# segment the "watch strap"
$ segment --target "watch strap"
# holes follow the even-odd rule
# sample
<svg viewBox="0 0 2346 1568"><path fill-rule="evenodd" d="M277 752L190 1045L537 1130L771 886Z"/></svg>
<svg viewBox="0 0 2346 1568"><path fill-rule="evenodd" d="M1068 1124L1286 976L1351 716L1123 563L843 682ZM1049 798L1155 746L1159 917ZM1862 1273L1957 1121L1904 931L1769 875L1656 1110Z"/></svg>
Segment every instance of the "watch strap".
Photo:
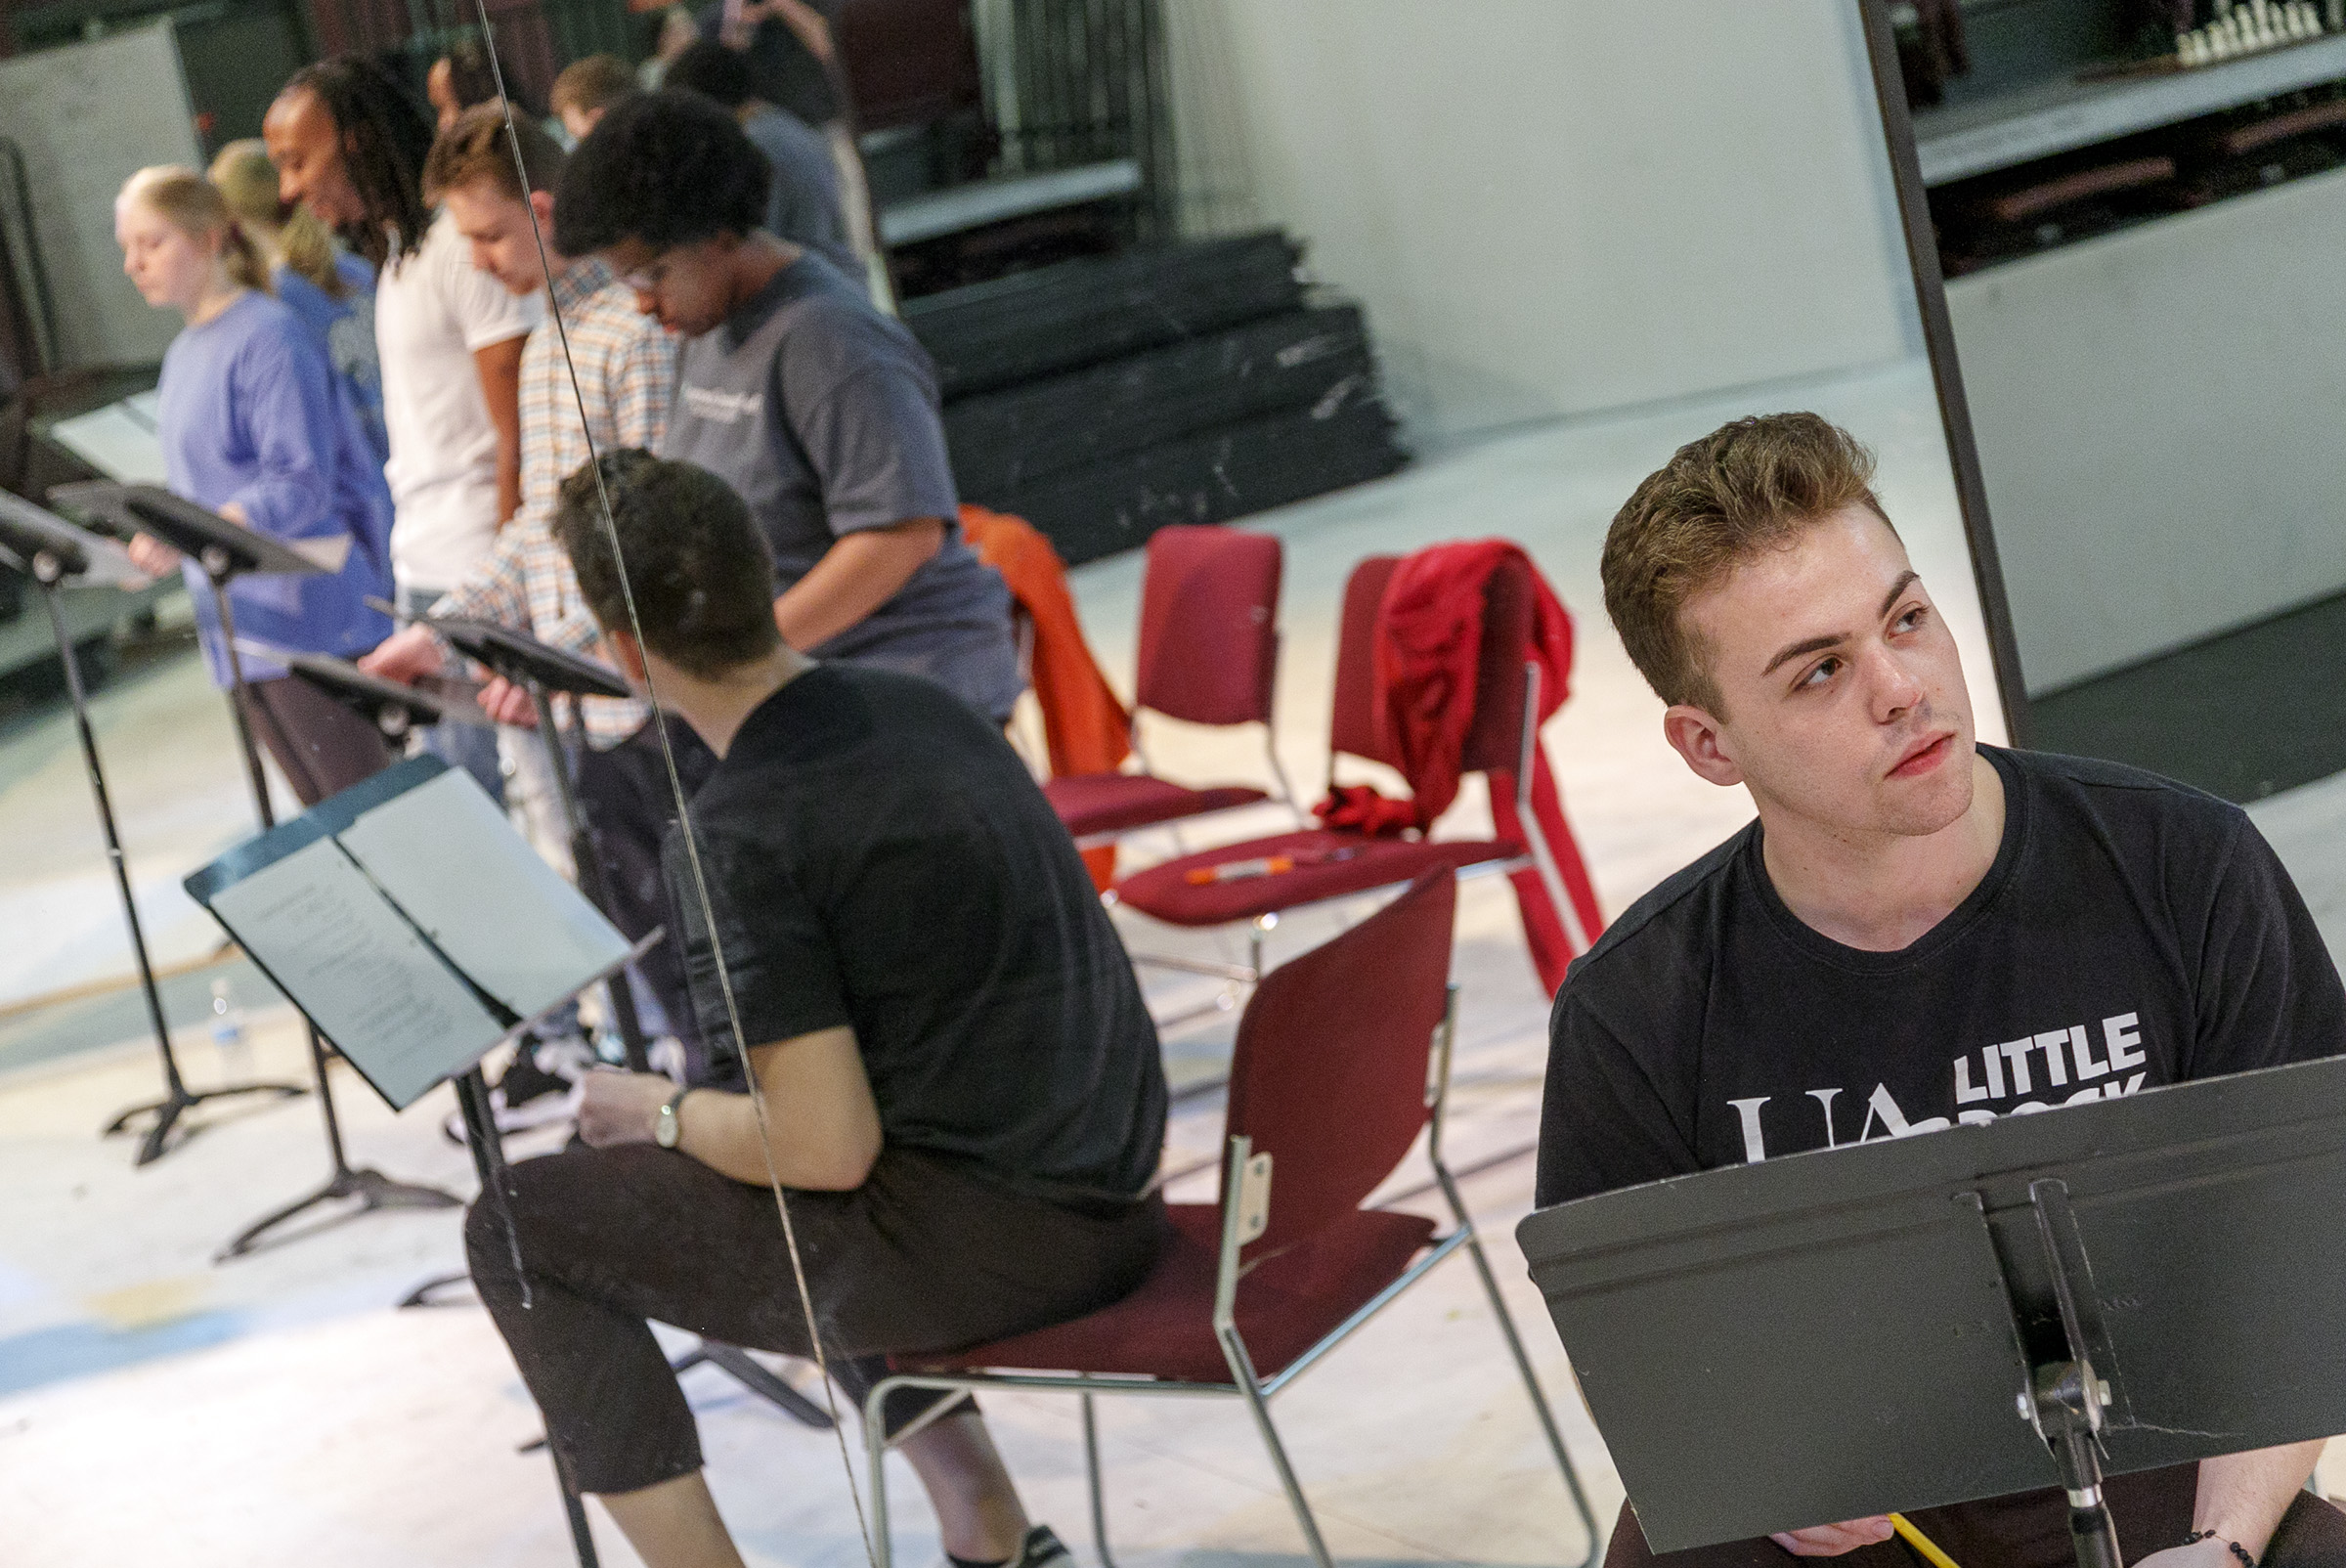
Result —
<svg viewBox="0 0 2346 1568"><path fill-rule="evenodd" d="M681 1137L680 1103L692 1091L688 1085L678 1088L660 1108L656 1114L654 1141L659 1147L670 1149L677 1147Z"/></svg>

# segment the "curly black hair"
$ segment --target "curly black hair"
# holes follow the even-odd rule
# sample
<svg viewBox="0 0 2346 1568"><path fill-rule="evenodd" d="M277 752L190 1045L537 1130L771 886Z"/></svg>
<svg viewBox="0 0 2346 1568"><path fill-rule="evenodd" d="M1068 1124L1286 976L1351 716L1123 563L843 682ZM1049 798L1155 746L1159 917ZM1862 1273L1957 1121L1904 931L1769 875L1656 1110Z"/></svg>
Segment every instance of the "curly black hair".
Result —
<svg viewBox="0 0 2346 1568"><path fill-rule="evenodd" d="M662 81L667 88L698 93L732 111L757 96L755 73L745 54L713 39L705 38L691 45L671 64Z"/></svg>
<svg viewBox="0 0 2346 1568"><path fill-rule="evenodd" d="M773 171L728 111L696 93L667 91L626 100L608 111L570 155L557 188L554 245L564 256L586 256L633 239L658 251L726 234L746 236L761 227Z"/></svg>
<svg viewBox="0 0 2346 1568"><path fill-rule="evenodd" d="M645 646L687 673L709 680L771 653L781 642L772 608L772 559L768 545L738 495L717 476L691 463L656 457L639 448L604 452L594 465L582 465L561 484L551 532L570 559L589 612L606 630L630 630L627 593L630 588ZM604 494L609 498L609 523L601 510Z"/></svg>
<svg viewBox="0 0 2346 1568"><path fill-rule="evenodd" d="M421 172L436 133L433 120L399 78L376 61L357 56L340 56L298 69L279 92L279 100L300 91L314 94L342 138L344 165L368 216L337 231L346 244L377 269L418 248L432 216L420 191Z"/></svg>

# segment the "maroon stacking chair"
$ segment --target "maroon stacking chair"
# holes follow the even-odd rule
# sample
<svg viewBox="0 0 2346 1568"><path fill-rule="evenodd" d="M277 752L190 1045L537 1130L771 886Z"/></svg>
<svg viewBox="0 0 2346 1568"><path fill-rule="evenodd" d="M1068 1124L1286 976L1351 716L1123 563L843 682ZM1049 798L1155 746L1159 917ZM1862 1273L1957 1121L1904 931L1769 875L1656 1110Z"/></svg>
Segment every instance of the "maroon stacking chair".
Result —
<svg viewBox="0 0 2346 1568"><path fill-rule="evenodd" d="M1142 770L1070 775L1046 781L1044 793L1082 849L1108 845L1130 833L1276 799L1298 810L1278 758L1271 720L1279 640L1277 622L1282 560L1277 538L1217 526L1176 525L1160 529L1148 540L1135 692L1135 719L1143 709L1205 726L1263 725L1273 792L1246 786L1188 787L1155 775L1142 753L1137 723L1132 740Z"/></svg>
<svg viewBox="0 0 2346 1568"><path fill-rule="evenodd" d="M1152 865L1116 884L1114 900L1171 925L1194 928L1249 923L1249 964L1238 979L1261 977L1263 939L1287 910L1401 885L1435 867L1462 875L1536 869L1580 947L1587 944L1531 804L1533 748L1538 744L1539 668L1529 657L1534 612L1533 587L1526 568L1513 564L1492 574L1487 585L1474 715L1462 744L1461 773L1484 772L1494 794L1512 793L1525 839L1446 840L1372 836L1346 829L1307 829L1227 845ZM1373 651L1383 595L1401 558L1382 555L1362 560L1348 580L1343 602L1330 728L1328 785L1334 790L1342 756L1401 765L1379 719ZM1289 860L1293 869L1279 873L1206 881L1219 867Z"/></svg>
<svg viewBox="0 0 2346 1568"><path fill-rule="evenodd" d="M1455 990L1448 981L1456 885L1446 869L1431 870L1368 921L1265 976L1239 1023L1230 1083L1220 1202L1168 1205L1172 1236L1149 1279L1120 1302L1075 1321L948 1355L901 1357L868 1396L865 1425L879 1568L891 1568L882 1402L893 1388L1063 1390L1079 1394L1095 1542L1110 1568L1094 1401L1102 1393L1238 1398L1248 1407L1316 1563L1331 1568L1329 1555L1272 1419L1268 1401L1449 1256L1469 1253L1585 1532L1592 1564L1602 1545L1575 1470L1442 1151L1442 1131L1455 1028ZM1420 1131L1452 1222L1445 1236L1424 1216L1361 1206L1415 1146Z"/></svg>

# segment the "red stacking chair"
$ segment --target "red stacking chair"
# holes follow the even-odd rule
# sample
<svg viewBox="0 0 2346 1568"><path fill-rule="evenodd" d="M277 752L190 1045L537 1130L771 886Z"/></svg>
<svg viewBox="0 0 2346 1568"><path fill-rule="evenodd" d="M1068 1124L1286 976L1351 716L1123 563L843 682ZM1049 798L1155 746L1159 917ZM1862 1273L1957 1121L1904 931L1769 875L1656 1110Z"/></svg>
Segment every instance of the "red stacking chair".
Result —
<svg viewBox="0 0 2346 1568"><path fill-rule="evenodd" d="M1494 793L1513 791L1525 841L1376 837L1346 829L1308 829L1223 846L1151 866L1116 884L1112 898L1156 919L1184 928L1251 923L1249 978L1261 977L1263 938L1285 910L1403 884L1435 867L1462 875L1537 868L1564 921L1576 916L1531 805L1533 748L1538 744L1539 670L1527 659L1533 613L1532 584L1520 566L1494 572L1487 586L1474 716L1462 745L1461 773L1484 772ZM1348 579L1343 604L1330 732L1329 788L1335 788L1338 758L1347 755L1399 767L1401 761L1385 737L1378 711L1373 648L1383 595L1400 558L1380 555L1363 560ZM1577 946L1586 947L1586 934L1574 932Z"/></svg>
<svg viewBox="0 0 2346 1568"><path fill-rule="evenodd" d="M1271 719L1278 648L1277 614L1282 573L1282 548L1277 538L1223 527L1176 525L1160 529L1148 540L1136 684L1136 708L1205 725L1262 724L1276 798L1296 811L1294 798L1277 757ZM1082 774L1051 779L1043 785L1046 796L1082 849L1108 845L1128 833L1274 799L1273 792L1239 785L1193 789L1153 775L1142 755L1142 771Z"/></svg>
<svg viewBox="0 0 2346 1568"><path fill-rule="evenodd" d="M1455 889L1450 873L1436 869L1368 920L1266 976L1239 1023L1230 1083L1221 1202L1168 1205L1173 1234L1151 1276L1123 1301L1081 1319L950 1355L903 1357L868 1396L865 1426L879 1568L891 1564L880 1404L893 1387L1061 1390L1080 1395L1093 1527L1103 1562L1108 1558L1094 1395L1231 1396L1247 1404L1316 1563L1330 1568L1330 1558L1272 1420L1268 1401L1443 1260L1463 1248L1474 1264L1588 1541L1587 1565L1602 1546L1573 1465L1441 1150L1455 1019L1448 978ZM1447 1236L1423 1216L1360 1206L1404 1159L1421 1131L1453 1222Z"/></svg>

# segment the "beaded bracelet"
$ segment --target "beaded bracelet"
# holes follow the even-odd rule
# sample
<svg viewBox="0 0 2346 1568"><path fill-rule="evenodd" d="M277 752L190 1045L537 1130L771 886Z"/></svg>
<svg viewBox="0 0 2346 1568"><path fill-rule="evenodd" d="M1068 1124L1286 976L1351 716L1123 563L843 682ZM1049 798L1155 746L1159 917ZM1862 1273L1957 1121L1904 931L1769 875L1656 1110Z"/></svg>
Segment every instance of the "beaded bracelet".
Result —
<svg viewBox="0 0 2346 1568"><path fill-rule="evenodd" d="M2258 1568L2257 1558L2237 1542L2226 1539L2225 1543L2231 1553L2245 1568ZM2194 1532L2186 1536L2182 1545L2191 1546L2206 1540L2221 1539L2217 1532L2211 1530Z"/></svg>

